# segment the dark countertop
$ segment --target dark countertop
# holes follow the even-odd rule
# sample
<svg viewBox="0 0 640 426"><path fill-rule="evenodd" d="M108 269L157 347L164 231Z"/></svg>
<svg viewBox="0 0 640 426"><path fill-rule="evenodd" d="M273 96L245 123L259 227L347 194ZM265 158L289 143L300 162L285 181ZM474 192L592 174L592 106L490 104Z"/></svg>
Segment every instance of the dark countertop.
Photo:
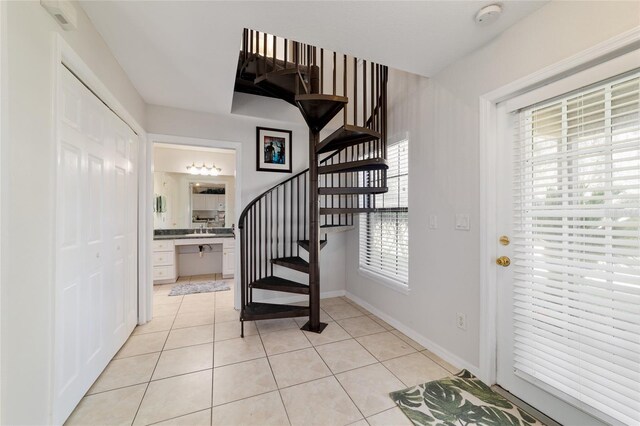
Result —
<svg viewBox="0 0 640 426"><path fill-rule="evenodd" d="M210 233L216 235L201 234L193 235L196 234L196 229L176 229L158 230L154 230L154 240L164 240L187 239L217 238L236 238L233 229L229 228L216 228L214 229L206 230Z"/></svg>

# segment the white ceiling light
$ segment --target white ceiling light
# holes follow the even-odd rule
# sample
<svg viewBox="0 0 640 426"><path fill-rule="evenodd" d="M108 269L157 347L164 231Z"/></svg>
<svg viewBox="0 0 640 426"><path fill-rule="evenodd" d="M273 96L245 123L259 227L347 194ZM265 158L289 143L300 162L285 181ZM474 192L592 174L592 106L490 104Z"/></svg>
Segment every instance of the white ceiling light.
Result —
<svg viewBox="0 0 640 426"><path fill-rule="evenodd" d="M494 4L484 7L477 12L475 19L476 23L480 25L487 25L494 22L498 19L502 12L502 7L497 4Z"/></svg>
<svg viewBox="0 0 640 426"><path fill-rule="evenodd" d="M203 162L202 167L196 166L194 162L193 164L186 167L188 172L193 175L212 176L218 176L221 171L221 168L217 168L213 163L211 167L207 167Z"/></svg>

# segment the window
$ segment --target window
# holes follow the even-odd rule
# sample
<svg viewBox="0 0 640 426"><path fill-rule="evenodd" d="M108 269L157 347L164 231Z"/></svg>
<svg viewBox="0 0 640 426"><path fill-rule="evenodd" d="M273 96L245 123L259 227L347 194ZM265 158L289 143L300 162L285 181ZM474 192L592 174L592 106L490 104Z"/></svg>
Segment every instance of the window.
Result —
<svg viewBox="0 0 640 426"><path fill-rule="evenodd" d="M517 374L536 383L543 383L565 400L593 408L615 420L627 424L639 424L640 415L640 265L640 72L635 72L522 110L517 114L514 168L517 172L514 188L515 233L514 246L514 367Z"/></svg>
<svg viewBox="0 0 640 426"><path fill-rule="evenodd" d="M403 140L388 146L387 153L387 160L389 167L387 174L388 193L375 195L375 202L376 212L360 215L360 270L373 278L404 290L408 290L408 254L409 248L408 241L409 237L408 224L408 140Z"/></svg>

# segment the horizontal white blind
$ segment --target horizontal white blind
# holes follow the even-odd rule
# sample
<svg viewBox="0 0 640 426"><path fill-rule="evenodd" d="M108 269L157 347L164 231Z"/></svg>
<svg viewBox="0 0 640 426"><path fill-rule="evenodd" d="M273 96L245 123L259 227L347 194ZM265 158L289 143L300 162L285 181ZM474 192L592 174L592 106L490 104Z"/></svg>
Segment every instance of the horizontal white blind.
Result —
<svg viewBox="0 0 640 426"><path fill-rule="evenodd" d="M387 146L387 162L389 166L387 173L387 185L389 189L387 193L375 195L375 206L380 211L361 215L360 220L360 268L376 274L405 286L408 284L408 178L408 139Z"/></svg>
<svg viewBox="0 0 640 426"><path fill-rule="evenodd" d="M640 97L640 73L636 72L517 112L514 165L514 295L514 369L526 378L532 377L555 389L568 400L587 405L623 423L640 425Z"/></svg>

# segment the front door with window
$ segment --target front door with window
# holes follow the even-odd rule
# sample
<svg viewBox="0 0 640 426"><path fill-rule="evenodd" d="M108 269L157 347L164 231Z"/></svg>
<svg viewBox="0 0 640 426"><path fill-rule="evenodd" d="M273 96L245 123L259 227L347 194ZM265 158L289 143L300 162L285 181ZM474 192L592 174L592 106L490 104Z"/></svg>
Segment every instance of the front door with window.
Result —
<svg viewBox="0 0 640 426"><path fill-rule="evenodd" d="M567 93L549 93L545 100L513 110L506 104L499 105L499 176L497 229L498 337L497 381L503 387L561 423L569 425L614 424L640 424L640 71L633 70Z"/></svg>

